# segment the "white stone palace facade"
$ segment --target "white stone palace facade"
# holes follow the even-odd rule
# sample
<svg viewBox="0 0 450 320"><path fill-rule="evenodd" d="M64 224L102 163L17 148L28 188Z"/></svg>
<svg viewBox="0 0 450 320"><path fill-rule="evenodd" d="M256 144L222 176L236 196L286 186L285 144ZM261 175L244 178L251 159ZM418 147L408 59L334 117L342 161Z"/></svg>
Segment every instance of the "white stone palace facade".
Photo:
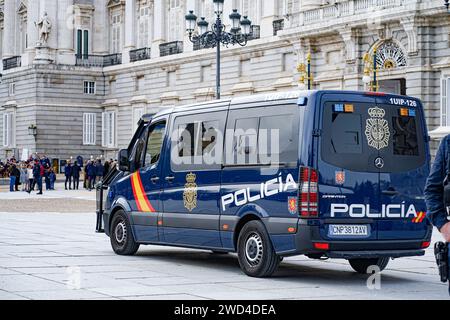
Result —
<svg viewBox="0 0 450 320"><path fill-rule="evenodd" d="M50 158L63 159L76 155L114 157L118 149L127 146L142 113L153 113L169 106L214 100L215 72L215 49L194 48L186 35L184 16L191 8L199 17L204 15L211 24L214 15L212 0L0 0L0 55L1 59L0 108L0 159L12 156L21 157L24 152L46 153ZM363 56L378 47L380 90L417 96L424 102L427 120L435 149L439 139L450 132L450 16L441 0L225 0L224 21L229 28L228 16L235 7L252 21L252 36L247 46L224 48L222 52L222 97L293 90L298 86L297 64L305 61L307 53L311 52L314 89L337 89L364 90L363 75L364 67ZM35 134L28 128L36 126Z"/></svg>

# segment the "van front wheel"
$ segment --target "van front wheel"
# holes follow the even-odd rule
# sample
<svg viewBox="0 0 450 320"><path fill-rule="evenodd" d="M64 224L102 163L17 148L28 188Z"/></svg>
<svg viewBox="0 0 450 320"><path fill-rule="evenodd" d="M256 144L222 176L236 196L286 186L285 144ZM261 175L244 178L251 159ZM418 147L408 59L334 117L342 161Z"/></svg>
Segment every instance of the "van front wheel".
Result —
<svg viewBox="0 0 450 320"><path fill-rule="evenodd" d="M254 277L269 277L275 272L280 262L280 257L276 254L270 239L269 235L261 221L254 220L245 224L240 233L238 239L238 258L241 269L249 276Z"/></svg>
<svg viewBox="0 0 450 320"><path fill-rule="evenodd" d="M135 242L131 229L131 226L125 213L123 210L119 210L114 216L111 225L110 235L110 239L111 245L115 253L119 255L134 255L138 251L140 244Z"/></svg>
<svg viewBox="0 0 450 320"><path fill-rule="evenodd" d="M350 259L348 260L352 268L357 272L361 274L366 274L371 272L367 270L370 266L374 266L378 267L379 271L383 271L387 266L389 261L389 257L379 257L381 258L361 259Z"/></svg>

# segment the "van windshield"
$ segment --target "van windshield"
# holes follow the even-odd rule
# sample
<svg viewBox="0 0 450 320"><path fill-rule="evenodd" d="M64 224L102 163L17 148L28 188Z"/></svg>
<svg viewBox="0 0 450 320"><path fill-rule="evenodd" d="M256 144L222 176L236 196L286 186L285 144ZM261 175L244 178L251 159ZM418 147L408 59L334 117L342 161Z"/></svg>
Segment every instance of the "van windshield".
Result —
<svg viewBox="0 0 450 320"><path fill-rule="evenodd" d="M357 103L327 102L324 107L324 113L322 126L323 134L321 145L322 160L343 169L368 172L380 172L374 165L375 158L381 157L384 161L384 166L380 171L385 172L402 172L416 169L425 163L425 144L421 118L422 113L416 108L407 108L390 105L380 105L364 103Z"/></svg>

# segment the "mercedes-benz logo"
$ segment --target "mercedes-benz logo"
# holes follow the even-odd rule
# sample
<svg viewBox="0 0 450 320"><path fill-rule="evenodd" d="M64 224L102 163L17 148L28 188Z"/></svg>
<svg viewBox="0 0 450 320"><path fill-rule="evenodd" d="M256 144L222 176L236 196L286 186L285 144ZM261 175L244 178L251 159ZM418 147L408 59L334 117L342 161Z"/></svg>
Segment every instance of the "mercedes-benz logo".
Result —
<svg viewBox="0 0 450 320"><path fill-rule="evenodd" d="M375 159L375 165L378 169L382 169L384 166L384 162L383 158L379 157Z"/></svg>

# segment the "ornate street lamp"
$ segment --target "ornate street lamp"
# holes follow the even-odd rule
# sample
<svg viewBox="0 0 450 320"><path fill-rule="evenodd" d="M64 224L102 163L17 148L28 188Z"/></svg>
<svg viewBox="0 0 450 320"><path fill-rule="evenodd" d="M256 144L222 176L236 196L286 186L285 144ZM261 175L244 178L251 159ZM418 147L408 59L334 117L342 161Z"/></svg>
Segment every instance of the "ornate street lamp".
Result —
<svg viewBox="0 0 450 320"><path fill-rule="evenodd" d="M367 53L363 56L364 66L364 74L363 79L362 79L365 84L368 85L373 92L377 92L379 88L379 86L377 76L378 69L377 66L377 52L378 46L375 46L372 57L369 53ZM371 76L372 73L372 78Z"/></svg>
<svg viewBox="0 0 450 320"><path fill-rule="evenodd" d="M32 124L28 127L28 131L29 135L33 136L36 140L37 133L37 129L36 125Z"/></svg>
<svg viewBox="0 0 450 320"><path fill-rule="evenodd" d="M185 17L186 21L186 31L189 35L189 39L193 44L197 44L201 47L216 48L216 98L220 100L220 72L221 44L227 47L230 45L237 45L244 46L246 45L251 32L251 22L245 15L242 20L237 8L233 10L229 17L231 21L231 28L230 32L227 32L221 18L223 13L224 3L225 0L213 0L216 22L211 26L211 30L208 30L209 23L206 21L205 17L201 17L197 24L197 17L192 9ZM198 32L194 33L196 23L198 28Z"/></svg>
<svg viewBox="0 0 450 320"><path fill-rule="evenodd" d="M305 63L301 63L297 66L297 70L300 74L299 83L299 87L300 87L304 88L305 84L305 80L307 80L307 89L311 91L312 85L312 81L313 79L311 69L311 53L308 53L306 58L307 62L305 65Z"/></svg>

